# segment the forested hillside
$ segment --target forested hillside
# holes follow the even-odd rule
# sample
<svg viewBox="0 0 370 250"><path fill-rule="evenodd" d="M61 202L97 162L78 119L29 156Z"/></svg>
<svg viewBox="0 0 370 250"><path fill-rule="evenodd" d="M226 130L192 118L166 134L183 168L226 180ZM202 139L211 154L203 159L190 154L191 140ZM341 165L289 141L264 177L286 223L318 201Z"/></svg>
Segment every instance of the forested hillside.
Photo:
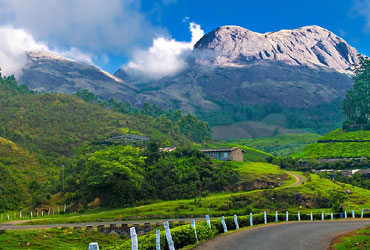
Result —
<svg viewBox="0 0 370 250"><path fill-rule="evenodd" d="M58 180L58 174L53 167L41 166L36 158L12 142L0 137L0 211L5 209L10 210L16 209L22 204L38 203L43 199L42 194L53 186Z"/></svg>
<svg viewBox="0 0 370 250"><path fill-rule="evenodd" d="M47 193L51 194L62 191L62 177L59 173L62 166L68 167L82 156L122 144L122 141L113 141L112 137L130 133L148 136L159 147L170 146L189 147L195 142L201 142L208 139L210 135L208 124L199 120L193 115L183 115L178 111L171 111L165 112L155 106L144 105L141 109L135 109L111 99L106 102L98 101L95 96L85 90L73 96L49 93L39 93L31 91L24 85L18 85L14 77L4 77L0 76L0 168L2 173L0 210L17 208L23 205L36 205L44 200ZM141 155L146 145L142 144L139 148L135 148Z"/></svg>

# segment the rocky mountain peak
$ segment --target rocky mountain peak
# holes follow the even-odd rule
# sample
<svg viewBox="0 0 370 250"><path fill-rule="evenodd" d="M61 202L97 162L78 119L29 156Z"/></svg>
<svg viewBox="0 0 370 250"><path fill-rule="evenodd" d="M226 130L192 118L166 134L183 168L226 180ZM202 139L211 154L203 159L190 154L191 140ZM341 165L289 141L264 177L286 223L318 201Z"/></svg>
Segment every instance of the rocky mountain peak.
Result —
<svg viewBox="0 0 370 250"><path fill-rule="evenodd" d="M350 72L350 67L354 64L358 62L356 50L350 46L341 38L330 31L318 26L313 25L291 30L282 30L275 32L269 32L262 34L237 26L223 26L215 29L206 35L195 44L194 49L194 54L200 54L205 51L207 56L198 61L204 63L209 63L222 66L242 66L252 61L261 60L267 60L283 62L290 65L317 67L327 67L343 73Z"/></svg>

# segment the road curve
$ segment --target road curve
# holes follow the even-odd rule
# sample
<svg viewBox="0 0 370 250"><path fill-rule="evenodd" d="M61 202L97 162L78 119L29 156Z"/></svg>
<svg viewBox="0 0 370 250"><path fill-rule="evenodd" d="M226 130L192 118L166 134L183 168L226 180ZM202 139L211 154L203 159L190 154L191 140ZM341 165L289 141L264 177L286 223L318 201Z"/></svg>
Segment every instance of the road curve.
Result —
<svg viewBox="0 0 370 250"><path fill-rule="evenodd" d="M254 250L324 250L328 248L331 240L335 237L344 233L362 228L367 225L370 225L370 220L343 220L339 221L315 222L293 222L289 223L275 224L259 227L252 229L243 230L228 234L219 236L214 239L201 244L192 249L197 250Z"/></svg>

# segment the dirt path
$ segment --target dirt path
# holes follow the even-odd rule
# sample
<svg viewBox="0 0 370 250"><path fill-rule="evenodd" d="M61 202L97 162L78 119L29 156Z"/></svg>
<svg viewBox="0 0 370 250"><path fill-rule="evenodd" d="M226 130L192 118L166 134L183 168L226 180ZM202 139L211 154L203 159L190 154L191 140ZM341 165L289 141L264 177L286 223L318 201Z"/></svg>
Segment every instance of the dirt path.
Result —
<svg viewBox="0 0 370 250"><path fill-rule="evenodd" d="M291 172L286 172L290 175L293 176L296 180L297 181L293 184L289 186L292 187L293 187L297 186L302 185L305 179L304 178L304 177L298 174Z"/></svg>

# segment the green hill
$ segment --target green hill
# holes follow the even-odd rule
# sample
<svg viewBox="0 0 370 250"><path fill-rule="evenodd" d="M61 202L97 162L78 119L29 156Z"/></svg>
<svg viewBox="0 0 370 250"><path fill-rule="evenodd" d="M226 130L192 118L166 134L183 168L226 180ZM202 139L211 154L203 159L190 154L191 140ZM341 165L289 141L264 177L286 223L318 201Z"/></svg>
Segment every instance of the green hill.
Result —
<svg viewBox="0 0 370 250"><path fill-rule="evenodd" d="M41 184L44 184L49 180L56 178L56 171L52 168L42 168L36 158L12 142L6 139L0 138L0 210L13 210L18 208L25 204L29 205L34 202L33 198L37 196L42 190Z"/></svg>
<svg viewBox="0 0 370 250"><path fill-rule="evenodd" d="M157 109L157 114L153 114L153 107L146 105L140 110L128 111L124 109L124 105L111 100L107 102L88 102L76 96L70 96L58 94L35 93L22 85L18 85L14 77L0 77L0 136L1 140L0 157L1 182L0 197L0 209L15 209L31 203L38 203L45 199L47 193L55 193L61 190L61 179L59 172L62 165L66 165L66 169L81 156L111 145L124 143L120 141L112 141L112 137L130 133L145 135L158 142L159 146L176 146L191 147L193 137L202 140L207 137L208 125L198 120L195 116L182 114L176 111L166 113Z"/></svg>
<svg viewBox="0 0 370 250"><path fill-rule="evenodd" d="M192 140L203 140L207 135L208 131L207 124L200 121L193 115L183 115L176 111L165 112L146 105L141 109L131 111L127 109L125 105L112 100L103 103L92 98L95 103L87 102L77 97L58 94L35 93L29 90L24 86L19 86L13 77L0 78L0 136L8 139L28 150L53 160L59 157L70 157L80 146L84 146L105 141L114 136L122 135L124 131L149 136L159 142L179 146L190 146ZM89 94L83 92L84 97Z"/></svg>
<svg viewBox="0 0 370 250"><path fill-rule="evenodd" d="M298 153L293 156L295 158L313 158L317 159L336 158L357 158L366 156L370 158L370 131L360 131L348 132L342 131L338 129L333 131L326 135L320 138L317 143L311 144L306 147L302 152Z"/></svg>

